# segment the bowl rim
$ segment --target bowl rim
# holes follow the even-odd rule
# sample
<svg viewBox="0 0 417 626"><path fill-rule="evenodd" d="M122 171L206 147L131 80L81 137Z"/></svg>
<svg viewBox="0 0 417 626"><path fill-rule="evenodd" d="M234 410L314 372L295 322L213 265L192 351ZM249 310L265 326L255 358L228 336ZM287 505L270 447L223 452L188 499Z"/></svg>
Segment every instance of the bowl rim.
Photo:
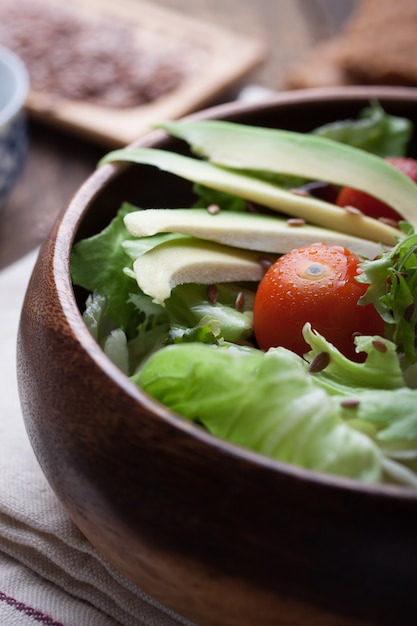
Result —
<svg viewBox="0 0 417 626"><path fill-rule="evenodd" d="M4 65L13 77L15 83L13 92L6 103L0 110L0 126L4 126L18 114L24 105L28 94L30 81L27 69L20 57L7 47L0 45L0 65Z"/></svg>
<svg viewBox="0 0 417 626"><path fill-rule="evenodd" d="M63 313L72 332L93 362L110 380L121 388L130 398L144 407L150 408L157 418L188 435L213 448L222 454L260 467L266 471L278 472L290 480L303 480L320 487L367 495L383 500L393 498L399 501L417 501L417 492L415 488L398 485L365 483L350 478L307 469L268 457L217 437L201 429L143 392L122 372L98 346L84 322L75 298L69 270L71 248L80 225L91 204L102 190L103 186L116 177L121 170L130 164L110 163L99 167L82 184L60 216L54 230L53 273L55 280L59 279L60 289L57 294ZM329 100L370 99L377 97L396 100L411 98L417 105L417 88L399 87L355 86L351 88L317 88L278 93L261 103L235 101L221 104L188 115L181 119L213 118L268 109L284 104L316 102L320 99ZM128 145L145 147L170 137L164 130L153 130ZM64 255L62 246L56 246L58 240L65 244Z"/></svg>

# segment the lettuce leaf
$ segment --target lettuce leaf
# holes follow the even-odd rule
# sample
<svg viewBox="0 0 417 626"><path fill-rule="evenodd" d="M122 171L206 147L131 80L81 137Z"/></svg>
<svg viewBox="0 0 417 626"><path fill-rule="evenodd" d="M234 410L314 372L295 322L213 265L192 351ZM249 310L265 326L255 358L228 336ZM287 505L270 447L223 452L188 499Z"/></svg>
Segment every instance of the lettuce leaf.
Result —
<svg viewBox="0 0 417 626"><path fill-rule="evenodd" d="M386 323L387 331L400 352L404 353L404 366L413 365L417 359L417 235L410 229L408 236L400 240L396 246L385 251L377 259L362 261L361 266L363 273L357 277L357 281L370 285L360 300L360 304L373 304Z"/></svg>
<svg viewBox="0 0 417 626"><path fill-rule="evenodd" d="M146 392L177 413L204 426L214 435L278 460L296 464L302 467L347 476L368 482L378 482L382 476L381 453L373 441L357 429L351 427L338 415L335 404L327 393L313 382L313 378L306 373L302 360L291 352L281 348L274 349L265 354L255 349L244 351L235 348L219 347L191 343L169 346L153 354L132 379Z"/></svg>
<svg viewBox="0 0 417 626"><path fill-rule="evenodd" d="M254 291L237 284L220 284L216 285L217 298L215 303L208 300L207 285L185 284L176 287L172 292L171 297L164 303L169 316L171 324L191 328L197 326L210 326L217 339L238 343L245 343L253 334L253 310ZM237 310L235 304L240 294L244 303L242 310Z"/></svg>
<svg viewBox="0 0 417 626"><path fill-rule="evenodd" d="M72 283L82 287L90 292L94 292L106 298L107 306L106 315L114 321L117 326L126 330L130 326L134 308L129 302L129 293L135 290L135 284L131 277L121 271L124 266L129 265L130 260L122 245L129 237L123 222L124 215L132 209L130 205L124 204L107 227L99 233L76 243L72 249L70 262Z"/></svg>
<svg viewBox="0 0 417 626"><path fill-rule="evenodd" d="M152 355L131 379L143 390L180 415L202 425L214 435L273 458L314 470L342 475L367 482L387 481L417 487L417 391L405 386L395 348L390 342L379 337L360 337L356 339L359 350L368 353L365 362L357 363L349 360L307 324L303 333L312 348L304 359L283 348L270 349L266 354L254 348L243 348L232 345L212 346L192 343L166 347ZM311 373L311 363L324 352L328 355L328 364L321 371Z"/></svg>
<svg viewBox="0 0 417 626"><path fill-rule="evenodd" d="M216 343L229 342L246 343L253 336L252 315L254 292L244 285L220 285L216 287L217 294L215 303L208 300L207 286L190 284L178 286L167 301L165 307L156 304L139 289L132 266L134 261L147 251L162 242L183 236L175 233L165 233L150 237L134 238L129 235L123 223L124 214L137 208L125 203L110 224L100 233L77 243L72 250L71 269L73 283L83 287L91 292L87 299L83 317L92 334L106 353L122 370L130 375L151 352L172 342L178 343L198 340L205 343ZM243 303L242 308L236 309L238 296Z"/></svg>
<svg viewBox="0 0 417 626"><path fill-rule="evenodd" d="M327 124L316 129L313 133L363 149L382 157L393 156L405 156L413 131L413 125L408 119L387 114L378 102L372 102L369 107L362 110L357 119L349 119Z"/></svg>
<svg viewBox="0 0 417 626"><path fill-rule="evenodd" d="M303 329L303 336L312 349L303 356L310 365L319 354L326 353L329 361L326 367L314 375L317 383L329 392L344 395L349 395L367 388L376 390L383 389L395 389L404 387L404 380L395 344L378 336L359 336L355 338L356 352L366 354L366 360L362 363L351 361L321 335L312 329L310 324L306 323Z"/></svg>

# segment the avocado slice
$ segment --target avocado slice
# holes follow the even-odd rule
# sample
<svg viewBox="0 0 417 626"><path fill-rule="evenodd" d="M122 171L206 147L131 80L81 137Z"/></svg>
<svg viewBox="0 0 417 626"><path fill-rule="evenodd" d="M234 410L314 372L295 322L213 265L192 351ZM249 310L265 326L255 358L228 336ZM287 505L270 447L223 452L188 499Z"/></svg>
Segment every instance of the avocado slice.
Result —
<svg viewBox="0 0 417 626"><path fill-rule="evenodd" d="M152 297L153 301L162 305L170 295L173 288L180 284L187 283L212 284L218 282L257 281L261 280L265 272L264 260L271 263L276 259L276 255L262 255L258 252L241 250L215 243L201 240L190 237L172 240L160 244L145 253L134 262L133 267L137 282L141 290L146 294Z"/></svg>
<svg viewBox="0 0 417 626"><path fill-rule="evenodd" d="M211 120L189 121L169 122L158 125L171 134L188 142L194 153L207 158L213 163L226 167L237 169L265 171L302 176L311 179L323 180L340 185L347 185L369 193L391 206L406 220L417 228L417 186L411 179L380 157L355 147L318 135L250 126L235 123Z"/></svg>
<svg viewBox="0 0 417 626"><path fill-rule="evenodd" d="M228 170L205 161L188 157L172 152L156 149L144 149L127 148L110 152L101 160L100 164L118 161L152 165L188 180L218 190L233 194L288 215L304 219L310 223L351 235L368 239L388 245L395 245L402 235L400 231L380 221L361 215L354 214L332 204L310 197L301 196L278 186L239 172Z"/></svg>
<svg viewBox="0 0 417 626"><path fill-rule="evenodd" d="M352 252L367 258L374 258L382 252L381 245L372 241L340 233L340 232L306 224L292 225L288 220L273 216L242 212L224 211L212 214L206 209L148 209L135 211L127 214L124 219L125 225L130 234L136 237L144 237L167 232L183 234L240 248L278 254L286 253L292 249L318 242L346 247Z"/></svg>

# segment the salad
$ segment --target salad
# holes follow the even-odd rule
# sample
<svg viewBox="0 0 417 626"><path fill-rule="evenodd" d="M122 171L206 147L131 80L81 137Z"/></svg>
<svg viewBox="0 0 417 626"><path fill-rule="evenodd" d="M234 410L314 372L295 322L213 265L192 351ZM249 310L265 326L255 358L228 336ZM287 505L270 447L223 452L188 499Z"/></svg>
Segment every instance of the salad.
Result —
<svg viewBox="0 0 417 626"><path fill-rule="evenodd" d="M186 419L220 437L269 457L311 469L373 483L386 482L417 488L417 307L417 162L408 154L413 130L410 121L387 114L378 103L371 103L356 119L330 124L305 134L213 121L169 122L160 126L189 144L192 157L155 149L127 149L110 152L101 162L128 161L154 166L190 181L196 197L193 207L145 209L124 203L104 231L76 243L71 254L71 281L89 292L83 316L88 328L107 355L144 391Z"/></svg>

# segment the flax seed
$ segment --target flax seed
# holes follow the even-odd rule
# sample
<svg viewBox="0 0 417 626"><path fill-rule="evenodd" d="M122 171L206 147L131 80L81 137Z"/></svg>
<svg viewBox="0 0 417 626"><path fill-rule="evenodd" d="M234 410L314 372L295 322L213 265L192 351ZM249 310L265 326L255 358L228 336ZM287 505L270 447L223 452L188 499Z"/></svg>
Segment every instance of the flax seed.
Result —
<svg viewBox="0 0 417 626"><path fill-rule="evenodd" d="M372 340L372 345L378 352L383 353L387 352L387 346L384 341L378 340L374 340L373 342Z"/></svg>
<svg viewBox="0 0 417 626"><path fill-rule="evenodd" d="M212 284L207 287L207 296L208 300L211 304L215 304L217 302L218 296L218 289L216 285Z"/></svg>
<svg viewBox="0 0 417 626"><path fill-rule="evenodd" d="M309 368L309 372L313 374L318 373L322 371L329 365L330 361L330 355L327 351L322 351L317 354L314 358L310 364Z"/></svg>
<svg viewBox="0 0 417 626"><path fill-rule="evenodd" d="M303 218L290 218L286 221L289 226L296 227L304 226L306 222Z"/></svg>
<svg viewBox="0 0 417 626"><path fill-rule="evenodd" d="M236 297L235 304L235 308L237 311L241 311L243 308L245 304L245 298L243 292L239 292Z"/></svg>

